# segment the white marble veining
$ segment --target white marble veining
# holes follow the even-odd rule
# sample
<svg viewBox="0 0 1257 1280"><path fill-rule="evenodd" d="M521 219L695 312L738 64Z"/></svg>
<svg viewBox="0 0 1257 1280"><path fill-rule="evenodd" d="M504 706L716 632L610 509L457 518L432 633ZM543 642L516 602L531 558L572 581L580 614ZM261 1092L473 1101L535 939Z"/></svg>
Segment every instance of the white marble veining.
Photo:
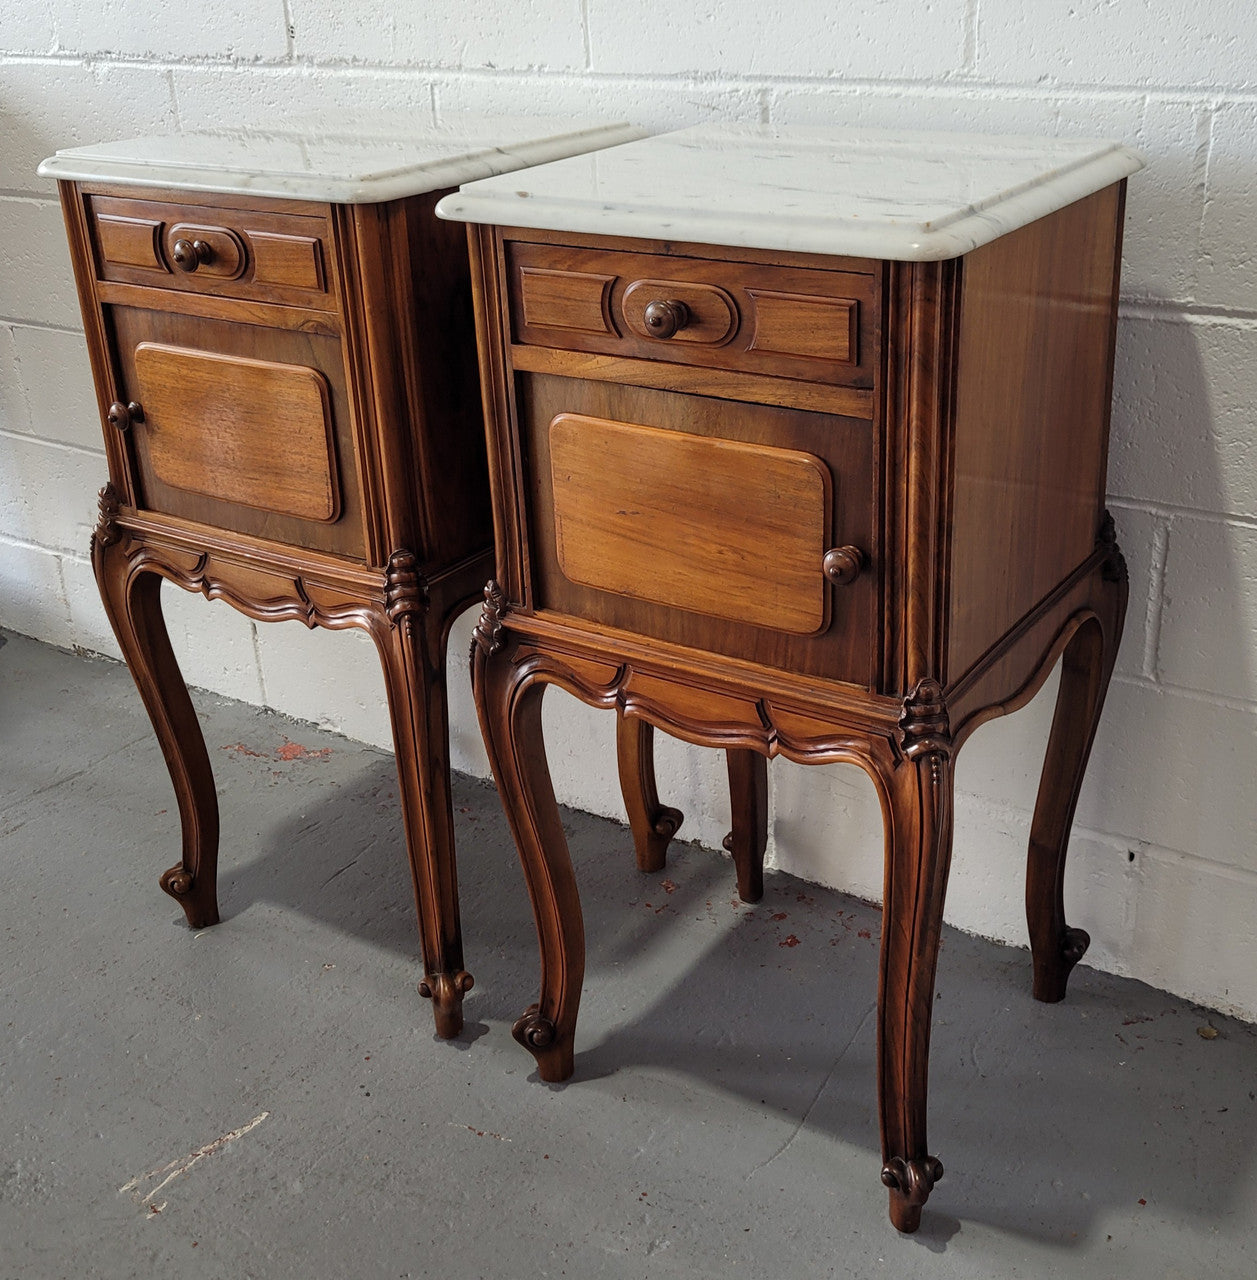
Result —
<svg viewBox="0 0 1257 1280"><path fill-rule="evenodd" d="M915 261L955 258L1143 168L1143 158L1118 142L814 127L703 125L532 168L525 174L474 181L439 202L439 216L469 222L746 247Z"/></svg>
<svg viewBox="0 0 1257 1280"><path fill-rule="evenodd" d="M645 131L630 125L589 120L498 116L449 116L439 124L413 114L381 112L359 117L342 114L322 120L296 118L274 125L202 131L194 130L61 150L38 166L38 174L49 178L340 203L373 203L445 188L639 138Z"/></svg>

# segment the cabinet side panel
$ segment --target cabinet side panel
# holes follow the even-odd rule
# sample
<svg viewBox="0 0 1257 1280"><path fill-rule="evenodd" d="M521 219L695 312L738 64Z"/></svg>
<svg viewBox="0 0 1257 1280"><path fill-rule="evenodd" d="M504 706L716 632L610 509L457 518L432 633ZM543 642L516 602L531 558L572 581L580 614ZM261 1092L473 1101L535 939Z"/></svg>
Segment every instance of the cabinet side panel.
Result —
<svg viewBox="0 0 1257 1280"><path fill-rule="evenodd" d="M398 324L423 334L415 391L419 411L414 428L414 453L428 556L446 564L493 547L493 533L466 231L464 224L439 220L432 211L444 192L435 192L405 202L414 311L400 314Z"/></svg>
<svg viewBox="0 0 1257 1280"><path fill-rule="evenodd" d="M953 476L954 486L947 673L955 681L1009 629L1085 559L1093 549L1104 501L1116 287L1120 248L1121 188L1117 184L974 252L963 263Z"/></svg>

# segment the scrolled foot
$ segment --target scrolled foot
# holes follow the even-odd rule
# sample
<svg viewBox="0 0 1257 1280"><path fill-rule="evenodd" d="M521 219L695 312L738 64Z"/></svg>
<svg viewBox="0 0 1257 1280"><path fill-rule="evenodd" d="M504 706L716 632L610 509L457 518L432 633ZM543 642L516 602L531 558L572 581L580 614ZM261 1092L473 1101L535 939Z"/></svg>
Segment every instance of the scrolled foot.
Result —
<svg viewBox="0 0 1257 1280"><path fill-rule="evenodd" d="M1063 930L1056 956L1048 963L1034 963L1033 995L1036 1000L1049 1003L1059 1002L1065 997L1069 974L1086 952L1090 943L1090 936L1085 930L1070 927Z"/></svg>
<svg viewBox="0 0 1257 1280"><path fill-rule="evenodd" d="M683 822L683 814L680 810L673 807L661 806L657 812L652 823L652 830L655 836L659 837L665 844L673 838Z"/></svg>
<svg viewBox="0 0 1257 1280"><path fill-rule="evenodd" d="M735 833L731 831L722 839L722 846L733 858L737 872L738 893L741 900L749 904L757 903L762 900L764 891L763 876L762 853L756 852L749 856L739 857L739 853L735 846Z"/></svg>
<svg viewBox="0 0 1257 1280"><path fill-rule="evenodd" d="M208 895L203 893L201 884L181 862L163 873L159 881L160 887L182 906L191 928L198 929L218 924L220 919L216 896L211 888Z"/></svg>
<svg viewBox="0 0 1257 1280"><path fill-rule="evenodd" d="M1090 943L1090 938L1087 932L1079 928L1068 928L1062 940L1061 953L1063 961L1071 968L1079 961L1086 952Z"/></svg>
<svg viewBox="0 0 1257 1280"><path fill-rule="evenodd" d="M574 1068L572 1040L560 1041L555 1024L540 1013L539 1005L534 1004L513 1024L512 1033L514 1039L533 1054L537 1061L540 1078L544 1081L557 1083L569 1078Z"/></svg>
<svg viewBox="0 0 1257 1280"><path fill-rule="evenodd" d="M666 866L668 846L683 822L683 813L676 808L659 806L649 814L649 828L644 841L640 841L637 851L637 865L639 872L650 873L662 871Z"/></svg>
<svg viewBox="0 0 1257 1280"><path fill-rule="evenodd" d="M463 970L452 973L429 974L417 985L420 996L433 1000L436 1033L439 1038L448 1039L455 1037L461 1032L463 1025L462 1007L464 994L472 989L474 980L471 974Z"/></svg>
<svg viewBox="0 0 1257 1280"><path fill-rule="evenodd" d="M896 1156L887 1161L881 1170L881 1181L890 1191L890 1217L893 1225L901 1232L912 1233L919 1227L922 1207L928 1198L935 1184L942 1179L944 1170L940 1161L934 1156L911 1160Z"/></svg>

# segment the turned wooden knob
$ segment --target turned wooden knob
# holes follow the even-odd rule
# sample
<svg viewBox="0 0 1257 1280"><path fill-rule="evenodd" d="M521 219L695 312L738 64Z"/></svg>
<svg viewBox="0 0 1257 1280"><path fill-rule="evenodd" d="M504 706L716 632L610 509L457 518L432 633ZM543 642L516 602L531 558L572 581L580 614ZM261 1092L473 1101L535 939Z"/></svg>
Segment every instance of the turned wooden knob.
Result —
<svg viewBox="0 0 1257 1280"><path fill-rule="evenodd" d="M848 585L855 581L867 563L867 558L861 549L852 545L846 545L829 550L823 560L822 568L826 577L836 585Z"/></svg>
<svg viewBox="0 0 1257 1280"><path fill-rule="evenodd" d="M124 403L120 401L116 401L111 404L107 414L107 420L113 427L120 431L128 430L134 422L142 422L144 418L144 413L141 405L137 402Z"/></svg>
<svg viewBox="0 0 1257 1280"><path fill-rule="evenodd" d="M202 240L190 240L182 238L175 241L172 250L172 260L178 269L187 273L195 272L199 266L210 263L214 256L213 246Z"/></svg>
<svg viewBox="0 0 1257 1280"><path fill-rule="evenodd" d="M689 309L685 303L677 300L654 300L646 306L643 317L645 326L652 336L664 339L669 338L688 324L690 317Z"/></svg>

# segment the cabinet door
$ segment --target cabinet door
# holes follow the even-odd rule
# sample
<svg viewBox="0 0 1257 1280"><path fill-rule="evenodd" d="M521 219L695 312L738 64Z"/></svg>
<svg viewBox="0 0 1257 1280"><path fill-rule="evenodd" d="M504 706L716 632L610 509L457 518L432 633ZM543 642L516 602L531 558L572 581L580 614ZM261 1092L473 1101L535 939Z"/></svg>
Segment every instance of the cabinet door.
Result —
<svg viewBox="0 0 1257 1280"><path fill-rule="evenodd" d="M877 591L875 566L872 427L865 420L563 377L529 374L519 379L519 416L525 462L535 607L680 644L867 687L873 680ZM864 554L864 566L853 582L838 586L824 574L825 554L838 545L854 545Z"/></svg>
<svg viewBox="0 0 1257 1280"><path fill-rule="evenodd" d="M340 341L334 337L116 306L110 311L121 398L140 404L143 416L131 425L131 455L141 507L243 533L355 557L363 555L364 542L360 490L354 460Z"/></svg>

